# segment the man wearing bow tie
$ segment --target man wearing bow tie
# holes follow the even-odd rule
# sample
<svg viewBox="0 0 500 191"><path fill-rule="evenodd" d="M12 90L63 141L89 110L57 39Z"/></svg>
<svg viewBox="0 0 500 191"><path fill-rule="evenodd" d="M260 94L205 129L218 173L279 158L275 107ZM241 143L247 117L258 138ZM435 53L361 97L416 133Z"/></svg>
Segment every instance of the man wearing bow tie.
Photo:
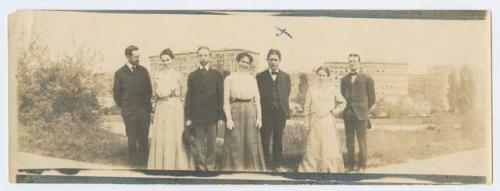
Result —
<svg viewBox="0 0 500 191"><path fill-rule="evenodd" d="M185 111L186 127L193 128L195 137L194 144L195 149L194 156L196 170L209 171L215 170L215 146L216 142L222 142L224 118L223 107L223 77L221 73L214 69L210 68L209 64L210 54L210 49L205 46L198 47L198 57L200 65L198 69L190 73L188 77L188 88L185 103Z"/></svg>
<svg viewBox="0 0 500 191"><path fill-rule="evenodd" d="M349 63L350 73L345 76L341 79L341 92L343 96L347 101L347 105L343 113L343 117L345 126L347 153L347 171L354 171L355 155L355 146L354 141L356 136L358 142L359 150L358 167L357 171L364 172L366 168L367 154L367 145L366 141L367 137L367 129L371 127L371 124L369 120L369 111L373 108L376 99L373 79L368 75L360 72L360 56L357 54L349 54L348 59Z"/></svg>
<svg viewBox="0 0 500 191"><path fill-rule="evenodd" d="M278 171L284 171L284 169L280 167L282 156L282 142L283 132L286 125L286 120L290 118L289 105L289 98L291 87L290 75L284 72L279 69L279 65L281 61L281 54L279 50L274 49L270 49L267 55L267 59L269 68L256 76L260 97L262 112L262 122L261 135L264 157L267 168ZM272 157L270 154L270 144L271 134L273 139L272 152Z"/></svg>

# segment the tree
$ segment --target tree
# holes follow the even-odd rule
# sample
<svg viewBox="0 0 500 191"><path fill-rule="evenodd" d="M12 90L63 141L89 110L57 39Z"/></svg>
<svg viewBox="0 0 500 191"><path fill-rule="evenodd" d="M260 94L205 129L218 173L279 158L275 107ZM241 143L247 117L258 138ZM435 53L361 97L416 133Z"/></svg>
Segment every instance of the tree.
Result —
<svg viewBox="0 0 500 191"><path fill-rule="evenodd" d="M457 93L457 109L458 109L460 113L465 113L468 111L472 110L474 105L474 93L475 89L474 84L474 79L472 76L472 72L470 68L466 65L465 64L461 67L460 72L460 81Z"/></svg>
<svg viewBox="0 0 500 191"><path fill-rule="evenodd" d="M18 130L20 135L19 139L21 149L44 151L64 156L71 150L77 150L90 145L95 145L96 140L103 142L105 133L101 133L102 117L97 111L100 107L96 95L101 88L94 78L90 66L101 59L100 54L84 46L78 46L72 53L64 55L61 59L51 59L50 55L49 46L41 42L39 36L35 36L19 54L17 75L18 89L18 117L19 125Z"/></svg>
<svg viewBox="0 0 500 191"><path fill-rule="evenodd" d="M457 79L457 75L455 71L453 71L449 74L448 79L448 83L449 87L447 95L449 106L449 111L450 113L454 113L457 112L458 102L458 94L460 94L459 89L459 83Z"/></svg>
<svg viewBox="0 0 500 191"><path fill-rule="evenodd" d="M298 93L297 99L297 103L298 103L303 107L305 103L306 96L308 89L309 85L309 81L307 75L304 73L300 73L299 76Z"/></svg>

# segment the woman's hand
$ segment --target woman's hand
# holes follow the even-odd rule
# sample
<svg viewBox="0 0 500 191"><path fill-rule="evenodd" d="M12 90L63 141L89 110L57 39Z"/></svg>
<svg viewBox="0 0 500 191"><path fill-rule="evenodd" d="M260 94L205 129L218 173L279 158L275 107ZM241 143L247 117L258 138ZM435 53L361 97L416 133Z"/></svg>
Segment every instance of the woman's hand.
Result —
<svg viewBox="0 0 500 191"><path fill-rule="evenodd" d="M256 124L256 126L259 130L262 126L262 120L261 119L257 119Z"/></svg>
<svg viewBox="0 0 500 191"><path fill-rule="evenodd" d="M228 120L227 120L226 124L226 128L230 130L232 130L234 127L234 122L230 119Z"/></svg>

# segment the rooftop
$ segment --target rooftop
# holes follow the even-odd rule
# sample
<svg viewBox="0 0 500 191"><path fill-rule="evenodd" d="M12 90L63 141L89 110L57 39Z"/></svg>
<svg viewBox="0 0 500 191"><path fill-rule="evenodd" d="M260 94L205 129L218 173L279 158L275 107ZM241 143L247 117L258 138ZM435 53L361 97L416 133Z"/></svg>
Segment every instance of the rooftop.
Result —
<svg viewBox="0 0 500 191"><path fill-rule="evenodd" d="M254 54L259 54L259 53L252 51L242 49L234 48L226 48L222 49L218 49L209 51L212 53L223 52L239 52L244 51ZM192 54L196 54L196 51L191 51L189 52L180 52L175 54L175 55Z"/></svg>
<svg viewBox="0 0 500 191"><path fill-rule="evenodd" d="M369 61L365 62L361 62L362 65L409 65L406 63L398 63L382 62L374 62ZM327 64L340 64L344 65L344 64L346 65L350 63L346 62L332 61L328 61L324 63Z"/></svg>

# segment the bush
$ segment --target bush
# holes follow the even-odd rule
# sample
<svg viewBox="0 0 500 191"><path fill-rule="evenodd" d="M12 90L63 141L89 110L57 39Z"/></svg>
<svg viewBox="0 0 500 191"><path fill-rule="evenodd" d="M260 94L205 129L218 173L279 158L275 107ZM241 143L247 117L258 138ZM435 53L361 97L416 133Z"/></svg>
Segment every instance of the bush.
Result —
<svg viewBox="0 0 500 191"><path fill-rule="evenodd" d="M101 108L95 96L101 88L95 81L89 66L97 60L97 53L83 47L77 48L73 55L66 55L62 59L54 60L50 59L48 46L35 40L21 52L18 65L18 82L19 112L18 119L19 145L21 150L57 157L91 161L98 160L109 155L126 149L123 137L112 134L102 126L102 115L97 111Z"/></svg>

